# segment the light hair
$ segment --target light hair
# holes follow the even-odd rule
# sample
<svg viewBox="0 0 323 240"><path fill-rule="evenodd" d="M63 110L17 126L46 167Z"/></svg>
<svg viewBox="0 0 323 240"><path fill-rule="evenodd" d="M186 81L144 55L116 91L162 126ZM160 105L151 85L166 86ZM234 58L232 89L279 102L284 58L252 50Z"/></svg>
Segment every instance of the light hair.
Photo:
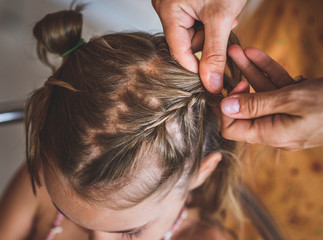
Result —
<svg viewBox="0 0 323 240"><path fill-rule="evenodd" d="M162 170L162 174L156 181L147 185L143 194L128 201L136 204L166 186L174 185L185 172L189 178L198 171L203 158L214 152L222 152L223 158L216 169L202 186L192 192L192 205L198 206L202 217L207 218L222 211L227 206L237 206L235 191L239 185L237 162L232 156L235 143L224 139L219 133L219 122L212 108L218 107L222 98L222 94L214 95L207 92L198 75L183 68L172 58L164 36L139 32L109 34L94 38L64 58L62 65L57 70L48 60L47 53L61 54L73 47L81 39L82 15L79 11L67 10L47 15L34 26L34 35L38 42L38 54L42 62L51 67L53 72L44 85L33 93L26 102L26 150L28 166L34 188L40 184L39 170L43 167L54 169L64 176L79 195L89 201L102 201L113 189L120 190L132 181L138 173L137 169L148 152L154 152L158 157L154 161ZM229 92L240 80L241 74L229 57L227 64L227 73L224 77L224 88ZM239 43L232 32L229 38L229 45Z"/></svg>

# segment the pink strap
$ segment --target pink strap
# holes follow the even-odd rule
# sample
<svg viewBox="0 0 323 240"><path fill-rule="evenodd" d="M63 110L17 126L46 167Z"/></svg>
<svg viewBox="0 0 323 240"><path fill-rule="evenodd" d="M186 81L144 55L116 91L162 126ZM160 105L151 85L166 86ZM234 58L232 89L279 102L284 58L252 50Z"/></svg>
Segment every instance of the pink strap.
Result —
<svg viewBox="0 0 323 240"><path fill-rule="evenodd" d="M170 240L176 230L179 228L182 223L187 217L187 209L184 207L179 215L178 219L176 220L171 229L167 232L166 233L164 236L163 240Z"/></svg>
<svg viewBox="0 0 323 240"><path fill-rule="evenodd" d="M64 218L64 216L59 212L58 211L55 221L53 222L53 226L50 231L46 238L46 240L53 240L56 235L57 234L62 232L63 230L62 226L61 228L61 223Z"/></svg>

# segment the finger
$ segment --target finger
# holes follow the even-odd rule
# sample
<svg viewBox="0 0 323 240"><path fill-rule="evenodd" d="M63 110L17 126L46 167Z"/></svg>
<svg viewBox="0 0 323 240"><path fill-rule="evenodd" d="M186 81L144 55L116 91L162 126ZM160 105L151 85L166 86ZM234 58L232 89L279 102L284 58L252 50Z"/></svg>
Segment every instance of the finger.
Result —
<svg viewBox="0 0 323 240"><path fill-rule="evenodd" d="M236 119L229 117L224 114L222 114L221 119L221 135L226 139L238 141L252 143L258 143L261 141L260 140L257 133L256 128L254 124L254 120L244 119ZM250 90L245 86L242 85L244 84L239 84L232 92L232 94L242 93L245 92L245 93Z"/></svg>
<svg viewBox="0 0 323 240"><path fill-rule="evenodd" d="M249 93L250 91L250 86L248 82L244 80L240 82L239 82L235 88L231 91L229 95L234 94L245 93ZM219 106L217 107L215 107L214 110L219 118L221 111L221 110Z"/></svg>
<svg viewBox="0 0 323 240"><path fill-rule="evenodd" d="M248 82L244 80L240 82L239 82L235 88L229 93L229 96L234 94L245 93L249 93L250 91L250 86Z"/></svg>
<svg viewBox="0 0 323 240"><path fill-rule="evenodd" d="M249 47L244 50L245 55L259 68L269 76L271 82L278 88L279 88L295 83L295 81L282 66L261 50L254 47Z"/></svg>
<svg viewBox="0 0 323 240"><path fill-rule="evenodd" d="M202 81L207 90L213 93L219 93L223 87L223 74L226 62L226 50L231 27L232 27L232 19L217 19L213 16L209 18L205 17L208 21L204 23L205 40L204 43L203 51L200 63L199 70Z"/></svg>
<svg viewBox="0 0 323 240"><path fill-rule="evenodd" d="M232 118L239 119L249 119L261 117L268 115L280 113L287 114L295 115L297 108L295 110L295 100L292 96L291 91L285 91L285 89L280 89L272 91L259 93L233 95L228 97L224 98L221 103L221 109L224 114Z"/></svg>
<svg viewBox="0 0 323 240"><path fill-rule="evenodd" d="M156 12L158 12L157 9L158 11L158 6L160 3L160 1L158 0L152 0L151 3L152 1L153 8L154 8Z"/></svg>
<svg viewBox="0 0 323 240"><path fill-rule="evenodd" d="M229 96L234 94L249 93L250 91L250 86L248 82L246 81L242 81L240 82L239 82L237 86L229 93ZM220 110L221 112L221 109Z"/></svg>
<svg viewBox="0 0 323 240"><path fill-rule="evenodd" d="M292 124L292 117L285 115L273 115L251 120L242 119L244 120L237 120L230 122L227 121L222 123L221 129L221 133L224 138L237 141L252 143L259 143L273 146L274 147L281 147L288 142L289 134L286 134L286 124Z"/></svg>
<svg viewBox="0 0 323 240"><path fill-rule="evenodd" d="M233 22L231 30L234 30L232 29L236 28L237 24L238 26L238 21L236 18Z"/></svg>
<svg viewBox="0 0 323 240"><path fill-rule="evenodd" d="M233 89L229 95L234 94L245 93L249 93L250 91L250 86L248 82L246 81L240 81L237 86ZM220 108L216 109L219 111L217 115L219 118L220 116L222 120L222 124L226 125L230 125L232 122L236 121L236 120L227 116L223 114L222 113Z"/></svg>
<svg viewBox="0 0 323 240"><path fill-rule="evenodd" d="M198 62L192 51L191 46L191 36L192 34L190 29L187 29L181 26L169 24L164 26L164 31L166 40L169 46L170 52L174 59L181 65L185 68L193 72L198 73Z"/></svg>
<svg viewBox="0 0 323 240"><path fill-rule="evenodd" d="M194 30L196 30L194 36L192 38L192 49L193 53L204 50L203 49L204 41L204 27L200 28ZM233 22L231 30L232 28L232 30L238 25L238 21L236 18Z"/></svg>
<svg viewBox="0 0 323 240"><path fill-rule="evenodd" d="M193 37L192 36L191 46L193 53L195 53L203 50L204 40L204 29L200 29L196 31Z"/></svg>
<svg viewBox="0 0 323 240"><path fill-rule="evenodd" d="M241 70L244 75L250 84L255 90L257 92L267 91L276 89L276 88L266 76L249 60L240 46L236 45L233 45L229 47L228 52L229 55Z"/></svg>

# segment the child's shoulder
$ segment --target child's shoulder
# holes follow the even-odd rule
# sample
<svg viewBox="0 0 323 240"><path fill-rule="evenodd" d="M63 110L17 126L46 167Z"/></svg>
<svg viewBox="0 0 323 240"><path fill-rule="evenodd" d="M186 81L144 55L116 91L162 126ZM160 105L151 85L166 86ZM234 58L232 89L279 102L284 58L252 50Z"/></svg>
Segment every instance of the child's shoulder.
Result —
<svg viewBox="0 0 323 240"><path fill-rule="evenodd" d="M27 237L30 232L32 227L33 220L35 216L37 209L39 205L39 199L34 195L27 167L26 164L19 169L10 182L6 189L3 193L0 200L0 239L23 239Z"/></svg>

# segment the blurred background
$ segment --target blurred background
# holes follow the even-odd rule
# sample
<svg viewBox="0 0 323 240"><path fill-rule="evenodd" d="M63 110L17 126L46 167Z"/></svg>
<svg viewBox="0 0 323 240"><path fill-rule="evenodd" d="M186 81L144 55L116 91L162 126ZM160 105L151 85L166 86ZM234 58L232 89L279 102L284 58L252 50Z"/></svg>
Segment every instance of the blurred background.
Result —
<svg viewBox="0 0 323 240"><path fill-rule="evenodd" d="M244 162L244 177L261 198L265 204L272 212L282 229L286 231L290 239L305 240L323 239L323 171L322 148L300 151L291 153L279 152L274 155L269 151L263 151L263 146L253 146L248 149L249 161ZM247 6L239 16L239 25L235 30L244 46L252 45L260 48L267 52L290 72L293 77L301 74L306 77L316 77L323 76L323 0L310 0L306 1L298 0L249 0ZM15 112L17 119L21 118L21 112L24 100L30 92L43 84L45 80L50 74L50 70L42 65L36 57L36 44L32 36L32 26L47 13L69 8L71 0L0 0L0 122L13 117L3 112ZM153 9L150 0L86 0L89 4L84 12L84 21L83 36L86 41L92 36L118 31L135 31L142 30L154 33L163 31L157 15ZM22 120L9 123L0 123L0 195L10 179L16 170L24 161L24 136ZM253 229L246 227L244 239L260 239Z"/></svg>

